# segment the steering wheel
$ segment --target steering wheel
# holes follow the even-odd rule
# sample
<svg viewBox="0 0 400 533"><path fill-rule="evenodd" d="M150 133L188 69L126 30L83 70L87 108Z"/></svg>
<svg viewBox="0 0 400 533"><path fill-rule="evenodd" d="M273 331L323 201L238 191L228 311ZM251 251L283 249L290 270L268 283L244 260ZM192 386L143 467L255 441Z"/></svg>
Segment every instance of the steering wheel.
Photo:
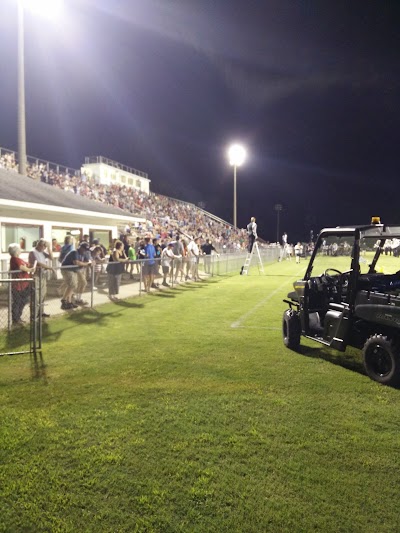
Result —
<svg viewBox="0 0 400 533"><path fill-rule="evenodd" d="M333 277L332 273L338 274L336 275L341 276L342 274L342 272L334 268L327 268L324 272L324 274L323 274L327 281L331 283L337 282L337 279L334 275Z"/></svg>

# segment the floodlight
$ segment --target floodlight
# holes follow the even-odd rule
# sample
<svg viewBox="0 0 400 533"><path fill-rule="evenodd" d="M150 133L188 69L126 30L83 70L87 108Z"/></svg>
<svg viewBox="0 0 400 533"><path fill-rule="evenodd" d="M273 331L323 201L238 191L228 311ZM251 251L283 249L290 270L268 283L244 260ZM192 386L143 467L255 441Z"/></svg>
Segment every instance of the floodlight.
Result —
<svg viewBox="0 0 400 533"><path fill-rule="evenodd" d="M229 161L230 165L235 166L241 166L245 160L246 154L244 147L238 144L233 144L229 149L228 153Z"/></svg>
<svg viewBox="0 0 400 533"><path fill-rule="evenodd" d="M44 16L47 18L56 18L60 13L62 8L63 0L18 0L21 4L23 8L39 15Z"/></svg>

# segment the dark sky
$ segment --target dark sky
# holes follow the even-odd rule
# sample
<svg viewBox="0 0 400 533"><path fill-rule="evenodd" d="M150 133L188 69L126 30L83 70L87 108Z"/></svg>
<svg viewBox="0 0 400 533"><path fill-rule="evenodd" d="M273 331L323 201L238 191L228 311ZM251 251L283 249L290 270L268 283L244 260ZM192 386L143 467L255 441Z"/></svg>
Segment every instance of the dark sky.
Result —
<svg viewBox="0 0 400 533"><path fill-rule="evenodd" d="M368 222L371 215L380 215L384 222L399 222L400 38L400 1L213 0L65 0L63 17L55 23L27 13L26 32L27 153L35 156L79 169L86 155L102 155L149 173L152 190L193 202L203 201L207 209L232 222L233 172L227 161L226 150L233 140L246 145L249 159L238 171L238 224L243 227L252 215L258 218L260 234L267 240L276 240L277 218L273 205L282 203L280 235L286 229L290 241L307 240L311 228L316 233L325 226ZM16 0L0 0L0 146L17 149Z"/></svg>

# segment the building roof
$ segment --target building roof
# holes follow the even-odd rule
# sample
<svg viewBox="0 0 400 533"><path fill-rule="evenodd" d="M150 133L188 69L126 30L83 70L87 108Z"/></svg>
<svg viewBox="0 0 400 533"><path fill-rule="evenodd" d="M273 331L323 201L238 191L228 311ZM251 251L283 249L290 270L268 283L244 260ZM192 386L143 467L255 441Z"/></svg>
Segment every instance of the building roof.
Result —
<svg viewBox="0 0 400 533"><path fill-rule="evenodd" d="M130 216L134 217L136 216L119 208L107 205L58 188L41 182L19 174L15 171L11 170L0 169L0 200L24 202L79 210L125 217Z"/></svg>

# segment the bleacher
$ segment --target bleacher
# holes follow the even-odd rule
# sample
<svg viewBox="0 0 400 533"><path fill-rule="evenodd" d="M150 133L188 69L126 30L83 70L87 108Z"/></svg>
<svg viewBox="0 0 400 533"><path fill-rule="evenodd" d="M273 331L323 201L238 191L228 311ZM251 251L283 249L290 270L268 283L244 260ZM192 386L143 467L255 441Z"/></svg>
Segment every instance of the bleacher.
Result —
<svg viewBox="0 0 400 533"><path fill-rule="evenodd" d="M236 229L229 223L191 203L182 201L152 192L148 194L129 186L118 184L104 185L74 169L28 156L27 174L30 178L86 198L90 200L121 209L128 213L145 218L147 222L145 227L131 228L136 235L148 232L160 238L168 238L178 230L187 235L211 239L218 248L225 250L242 249L246 247L247 240L245 230ZM17 157L16 153L0 147L0 168L4 168L13 172L17 172Z"/></svg>

